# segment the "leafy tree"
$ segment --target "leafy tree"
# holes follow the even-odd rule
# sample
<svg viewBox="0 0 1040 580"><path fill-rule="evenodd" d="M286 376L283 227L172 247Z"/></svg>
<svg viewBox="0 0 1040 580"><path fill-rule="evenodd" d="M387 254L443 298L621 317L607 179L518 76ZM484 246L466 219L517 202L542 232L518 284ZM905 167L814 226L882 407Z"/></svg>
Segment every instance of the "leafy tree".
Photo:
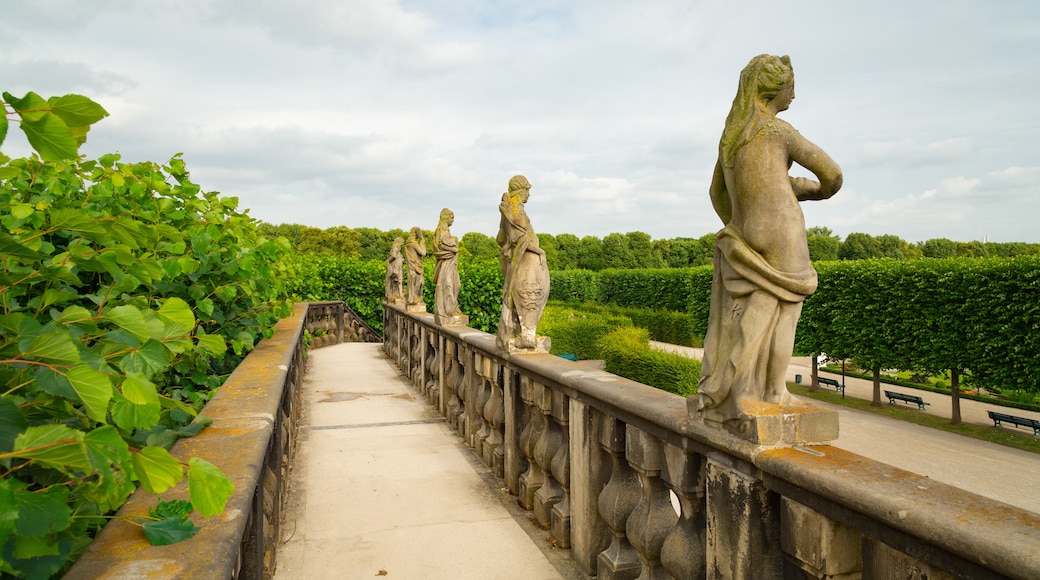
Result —
<svg viewBox="0 0 1040 580"><path fill-rule="evenodd" d="M807 229L807 240L811 261L832 261L839 259L839 251L841 244L840 237L834 234L830 228L817 226Z"/></svg>
<svg viewBox="0 0 1040 580"><path fill-rule="evenodd" d="M847 236L845 240L841 245L838 256L840 260L863 260L883 257L880 244L877 239L865 233L852 233Z"/></svg>
<svg viewBox="0 0 1040 580"><path fill-rule="evenodd" d="M557 241L555 235L544 233L538 233L539 247L545 252L547 265L550 270L556 270L560 269L559 264L559 251Z"/></svg>
<svg viewBox="0 0 1040 580"><path fill-rule="evenodd" d="M586 236L581 239L580 248L580 252L577 260L579 268L588 270L597 271L604 269L605 265L605 260L602 240L594 236Z"/></svg>
<svg viewBox="0 0 1040 580"><path fill-rule="evenodd" d="M576 235L563 233L556 236L556 239L559 250L558 257L558 269L563 270L578 269L578 259L580 252L580 240Z"/></svg>
<svg viewBox="0 0 1040 580"><path fill-rule="evenodd" d="M988 249L985 244L979 241L971 241L969 242L956 242L957 249L956 254L957 257L970 257L979 258L988 256Z"/></svg>
<svg viewBox="0 0 1040 580"><path fill-rule="evenodd" d="M282 224L276 225L260 221L257 226L260 232L269 238L274 239L281 237L286 238L293 248L298 247L302 237L302 231L306 226L298 224Z"/></svg>
<svg viewBox="0 0 1040 580"><path fill-rule="evenodd" d="M633 261L625 267L648 268L660 268L665 267L665 263L661 255L654 251L650 236L643 232L636 231L625 234L628 248L631 253Z"/></svg>
<svg viewBox="0 0 1040 580"><path fill-rule="evenodd" d="M923 256L929 258L951 258L957 256L957 244L951 240L944 238L931 239L919 244L919 246Z"/></svg>
<svg viewBox="0 0 1040 580"><path fill-rule="evenodd" d="M472 257L474 261L498 260L500 252L500 247L494 238L478 232L470 232L463 235L460 245L468 251Z"/></svg>
<svg viewBox="0 0 1040 580"><path fill-rule="evenodd" d="M633 254L629 247L629 240L625 235L618 233L612 233L603 238L602 244L603 256L603 266L606 268L632 268L636 262Z"/></svg>
<svg viewBox="0 0 1040 580"><path fill-rule="evenodd" d="M301 240L296 249L303 253L328 253L341 254L351 258L359 256L361 241L359 233L349 228L342 226L338 226L323 230L306 226L301 232Z"/></svg>
<svg viewBox="0 0 1040 580"><path fill-rule="evenodd" d="M922 257L921 251L915 246L910 244L898 236L892 235L881 235L876 238L881 252L880 257L892 258L901 260L908 259L914 259Z"/></svg>

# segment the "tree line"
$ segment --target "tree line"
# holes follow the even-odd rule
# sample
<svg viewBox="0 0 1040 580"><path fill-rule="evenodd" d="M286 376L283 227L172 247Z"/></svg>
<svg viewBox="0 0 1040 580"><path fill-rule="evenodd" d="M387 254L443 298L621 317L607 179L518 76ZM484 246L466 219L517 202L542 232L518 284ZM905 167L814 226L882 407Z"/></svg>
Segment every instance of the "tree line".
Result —
<svg viewBox="0 0 1040 580"><path fill-rule="evenodd" d="M568 270L579 269L597 271L606 269L685 268L712 264L716 234L710 233L697 238L685 237L653 239L647 233L636 231L625 233L612 233L602 238L591 236L579 237L573 234L538 234L541 247L545 252L550 270ZM974 241L962 242L941 238L912 243L894 235L873 236L865 233L851 233L843 240L828 227L811 227L806 232L812 261L860 260L882 258L909 260L922 258L987 257L1012 257L1040 254L1040 244L1018 242L1004 243ZM323 229L296 224L273 225L261 222L261 231L271 237L284 236L300 253L331 253L367 261L385 261L395 237L407 238L408 232L402 229L352 228L339 226ZM468 232L460 238L460 259L497 260L500 247L493 237L477 232ZM428 248L433 246L433 230L423 230Z"/></svg>

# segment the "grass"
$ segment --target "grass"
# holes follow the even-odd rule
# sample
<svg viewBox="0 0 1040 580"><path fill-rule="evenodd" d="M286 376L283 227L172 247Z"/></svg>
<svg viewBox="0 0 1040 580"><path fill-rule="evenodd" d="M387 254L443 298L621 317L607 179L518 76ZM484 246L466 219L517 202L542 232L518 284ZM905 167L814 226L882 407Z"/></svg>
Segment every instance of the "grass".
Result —
<svg viewBox="0 0 1040 580"><path fill-rule="evenodd" d="M788 388L793 394L863 411L888 416L893 418L962 435L1034 453L1040 453L1040 439L1033 437L1029 431L1002 427L998 428L981 426L972 424L951 425L948 418L929 414L907 407L885 404L878 406L872 406L870 401L851 397L843 398L840 393L822 390L812 393L807 385L788 383Z"/></svg>

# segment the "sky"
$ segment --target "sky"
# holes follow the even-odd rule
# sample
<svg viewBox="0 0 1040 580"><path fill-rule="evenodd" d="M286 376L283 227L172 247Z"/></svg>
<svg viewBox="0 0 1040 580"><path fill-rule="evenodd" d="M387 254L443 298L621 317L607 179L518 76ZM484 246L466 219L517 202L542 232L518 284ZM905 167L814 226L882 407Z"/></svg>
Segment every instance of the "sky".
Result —
<svg viewBox="0 0 1040 580"><path fill-rule="evenodd" d="M533 185L527 211L536 232L598 236L642 230L653 238L698 237L722 228L707 196L721 133L743 67L757 54L790 55L796 77L796 100L781 116L841 165L845 184L831 200L802 203L807 226L825 226L844 239L849 233L892 234L911 242L940 238L1040 243L1040 2L1001 0L747 1L479 0L40 0L5 4L0 19L0 90L19 96L30 90L45 96L82 93L103 105L112 115L95 125L81 151L90 158L117 151L124 161L165 161L181 151L196 184L235 197L259 220L321 227L436 228L441 207L455 211L454 234L498 232L498 204L511 176L524 174ZM0 149L11 157L29 153L23 134L13 127Z"/></svg>

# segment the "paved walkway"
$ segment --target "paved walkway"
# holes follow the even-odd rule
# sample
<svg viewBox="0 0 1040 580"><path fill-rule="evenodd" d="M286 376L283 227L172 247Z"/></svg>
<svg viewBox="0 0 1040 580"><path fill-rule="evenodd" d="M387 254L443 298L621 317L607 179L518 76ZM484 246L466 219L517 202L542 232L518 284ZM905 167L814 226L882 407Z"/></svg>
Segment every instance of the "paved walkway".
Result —
<svg viewBox="0 0 1040 580"><path fill-rule="evenodd" d="M283 524L283 544L278 550L276 579L370 579L381 576L411 579L555 579L573 577L574 563L552 552L544 533L530 524L530 514L521 509L424 400L415 400L415 391L384 357L381 344L347 343L309 351L300 443L290 476L290 497Z"/></svg>
<svg viewBox="0 0 1040 580"><path fill-rule="evenodd" d="M839 438L833 444L849 451L910 471L917 473L974 493L1026 509L1040 514L1040 497L1036 485L1040 478L1040 455L871 413L814 401L819 404L834 408L839 414ZM1012 409L961 398L962 421L992 427L993 423L985 412L990 409L1021 416L1040 419L1040 413ZM925 412L949 418L951 414L950 396L902 387L882 384L882 390L892 390L920 396L930 404ZM845 377L845 396L872 401L873 381ZM811 359L795 357L788 370L788 381L794 382L795 374L801 374L806 384L811 378ZM700 359L702 350L655 342L653 347ZM841 374L821 373L821 375L841 381Z"/></svg>

